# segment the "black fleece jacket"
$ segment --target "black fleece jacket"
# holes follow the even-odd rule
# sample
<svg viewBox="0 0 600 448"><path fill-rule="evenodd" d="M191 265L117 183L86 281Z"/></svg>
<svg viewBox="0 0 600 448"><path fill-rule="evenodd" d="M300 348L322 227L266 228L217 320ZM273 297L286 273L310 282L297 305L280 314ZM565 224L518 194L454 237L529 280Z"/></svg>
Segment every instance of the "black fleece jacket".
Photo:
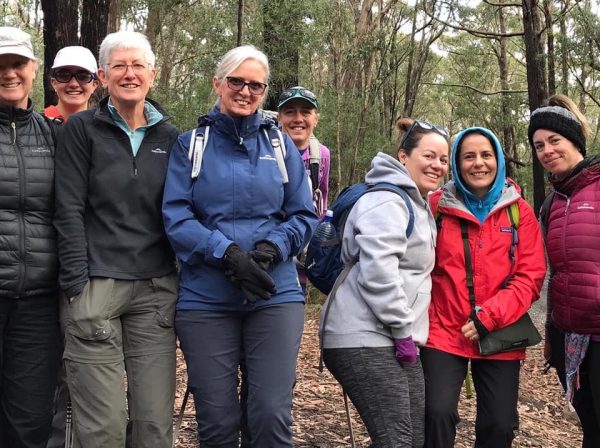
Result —
<svg viewBox="0 0 600 448"><path fill-rule="evenodd" d="M60 265L59 280L61 288L69 298L80 293L90 277L101 277L131 280L147 279L166 275L175 269L175 259L164 232L161 211L164 181L171 147L178 135L177 129L169 123L166 113L155 103L150 102L165 116L160 122L148 128L136 156L134 158L128 136L113 120L108 110L108 98L104 98L96 110L90 110L73 115L59 134L56 161L56 211L54 223L58 234L58 249Z"/></svg>

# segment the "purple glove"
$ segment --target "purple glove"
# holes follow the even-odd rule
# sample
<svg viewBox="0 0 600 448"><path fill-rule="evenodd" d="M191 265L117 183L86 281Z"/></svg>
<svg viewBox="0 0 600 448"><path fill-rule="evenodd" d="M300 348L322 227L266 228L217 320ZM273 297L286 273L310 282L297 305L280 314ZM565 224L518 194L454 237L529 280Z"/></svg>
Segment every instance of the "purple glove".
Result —
<svg viewBox="0 0 600 448"><path fill-rule="evenodd" d="M410 337L399 339L395 339L395 358L402 366L415 364L417 361L417 350L416 346L413 341L412 336L408 336Z"/></svg>

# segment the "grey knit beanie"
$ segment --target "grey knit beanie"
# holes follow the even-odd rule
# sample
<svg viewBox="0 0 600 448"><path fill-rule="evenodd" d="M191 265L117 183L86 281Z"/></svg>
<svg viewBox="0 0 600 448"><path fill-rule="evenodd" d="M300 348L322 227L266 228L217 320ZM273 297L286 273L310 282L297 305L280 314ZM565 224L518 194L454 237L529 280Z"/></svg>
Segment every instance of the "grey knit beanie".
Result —
<svg viewBox="0 0 600 448"><path fill-rule="evenodd" d="M553 131L561 135L571 141L577 148L580 153L585 157L586 153L586 140L582 126L576 115L567 109L559 106L547 106L536 109L531 115L528 130L528 136L530 144L533 148L533 134L539 129L544 129Z"/></svg>

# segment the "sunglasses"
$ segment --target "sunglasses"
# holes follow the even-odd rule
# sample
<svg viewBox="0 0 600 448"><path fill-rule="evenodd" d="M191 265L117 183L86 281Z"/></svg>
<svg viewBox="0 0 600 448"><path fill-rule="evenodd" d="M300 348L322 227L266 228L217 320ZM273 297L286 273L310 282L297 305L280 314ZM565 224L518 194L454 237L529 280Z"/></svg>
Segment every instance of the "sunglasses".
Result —
<svg viewBox="0 0 600 448"><path fill-rule="evenodd" d="M264 93L268 85L257 81L245 81L244 79L237 77L226 77L227 84L230 89L236 91L241 91L247 85L249 92L253 95L260 95Z"/></svg>
<svg viewBox="0 0 600 448"><path fill-rule="evenodd" d="M290 88L284 91L280 96L278 102L280 104L285 101L291 98L297 97L306 99L313 103L317 104L317 98L315 94L309 90L304 88L297 87L293 88Z"/></svg>
<svg viewBox="0 0 600 448"><path fill-rule="evenodd" d="M400 143L399 147L402 148L411 134L413 130L417 127L424 130L431 130L448 139L450 134L446 128L439 127L432 124L426 121L420 120L415 120L409 129Z"/></svg>
<svg viewBox="0 0 600 448"><path fill-rule="evenodd" d="M62 83L68 83L74 78L80 83L89 83L96 79L96 76L92 73L85 71L73 72L66 70L62 70L60 71L56 71L53 73L53 77L57 82Z"/></svg>

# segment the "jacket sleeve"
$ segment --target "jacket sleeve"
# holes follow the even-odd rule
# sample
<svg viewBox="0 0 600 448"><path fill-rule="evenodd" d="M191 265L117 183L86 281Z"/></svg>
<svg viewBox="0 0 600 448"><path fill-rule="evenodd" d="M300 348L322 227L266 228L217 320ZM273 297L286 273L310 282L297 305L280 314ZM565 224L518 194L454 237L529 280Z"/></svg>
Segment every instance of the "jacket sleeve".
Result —
<svg viewBox="0 0 600 448"><path fill-rule="evenodd" d="M193 183L191 176L192 164L188 158L188 152L191 132L186 132L178 137L171 150L165 184L162 209L165 231L177 258L190 265L200 264L204 262L219 266L226 250L233 242L218 230L210 230L201 224L195 214L192 195Z"/></svg>
<svg viewBox="0 0 600 448"><path fill-rule="evenodd" d="M359 249L360 260L357 278L357 286L360 296L380 322L389 327L394 338L404 338L412 335L412 325L415 320L415 313L409 305L409 299L406 294L403 277L400 272L399 261L405 256L408 242L406 236L409 213L408 208L403 199L391 192L374 192L360 199L355 205L348 218L354 229L356 243ZM386 196L390 199L382 200Z"/></svg>
<svg viewBox="0 0 600 448"><path fill-rule="evenodd" d="M515 322L528 311L533 301L539 298L546 271L546 262L540 228L532 209L523 199L519 199L519 206L520 220L518 230L519 241L517 245L512 277L506 288L497 290L498 292L483 302L481 309L477 316L484 326L490 331L505 327Z"/></svg>
<svg viewBox="0 0 600 448"><path fill-rule="evenodd" d="M77 116L73 116L58 134L58 141L55 159L55 213L54 224L57 231L57 242L60 267L59 276L59 284L66 296L70 298L80 293L88 279L88 267L87 244L84 221L88 191L88 180L90 164L90 150L83 120Z"/></svg>
<svg viewBox="0 0 600 448"><path fill-rule="evenodd" d="M309 241L318 221L312 200L312 196L303 162L299 152L293 142L288 136L284 135L286 150L286 164L289 181L284 186L284 201L282 208L285 219L281 224L273 228L267 236L268 240L277 245L284 260L300 254Z"/></svg>

